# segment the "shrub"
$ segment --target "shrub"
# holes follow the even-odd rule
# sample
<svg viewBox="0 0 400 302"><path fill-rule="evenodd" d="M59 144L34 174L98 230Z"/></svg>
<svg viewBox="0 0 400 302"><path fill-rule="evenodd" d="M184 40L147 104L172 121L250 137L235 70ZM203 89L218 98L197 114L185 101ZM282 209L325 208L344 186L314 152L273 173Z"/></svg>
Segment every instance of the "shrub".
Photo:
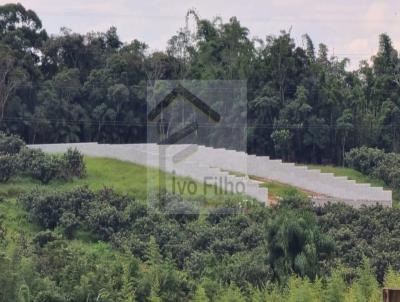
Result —
<svg viewBox="0 0 400 302"><path fill-rule="evenodd" d="M117 232L123 228L124 224L122 213L118 211L115 207L105 203L95 203L89 211L88 218L87 222L90 229L101 236L104 239L108 239L112 234Z"/></svg>
<svg viewBox="0 0 400 302"><path fill-rule="evenodd" d="M7 154L3 155L0 155L0 182L7 182L11 177L15 175L17 162L15 156Z"/></svg>
<svg viewBox="0 0 400 302"><path fill-rule="evenodd" d="M145 203L141 202L134 202L129 204L128 204L124 211L124 218L128 223L132 224L138 219L147 215L147 206Z"/></svg>
<svg viewBox="0 0 400 302"><path fill-rule="evenodd" d="M0 154L17 154L25 144L23 140L21 140L18 136L12 135L6 135L4 132L0 132Z"/></svg>
<svg viewBox="0 0 400 302"><path fill-rule="evenodd" d="M59 223L60 226L63 232L67 239L72 239L76 229L77 229L79 225L79 221L78 219L73 213L69 212L64 212L61 217Z"/></svg>
<svg viewBox="0 0 400 302"><path fill-rule="evenodd" d="M36 297L35 298L34 302L50 302L48 301L55 302L61 302L68 301L65 299L56 293L55 293L51 291L40 291Z"/></svg>
<svg viewBox="0 0 400 302"><path fill-rule="evenodd" d="M369 148L364 146L360 148L355 148L351 150L345 154L345 165L359 171L364 174L370 175L379 164L385 157L385 152L376 148Z"/></svg>
<svg viewBox="0 0 400 302"><path fill-rule="evenodd" d="M393 153L387 153L384 158L383 161L382 159L372 173L372 176L383 180L389 185L395 187L399 184L400 176L399 171L400 173L400 155Z"/></svg>
<svg viewBox="0 0 400 302"><path fill-rule="evenodd" d="M33 178L39 180L44 184L48 183L54 178L60 174L61 169L62 165L62 161L57 156L53 155L45 155L44 157L40 156L34 158L30 164L30 168L29 172Z"/></svg>
<svg viewBox="0 0 400 302"><path fill-rule="evenodd" d="M43 247L48 243L56 240L60 238L53 232L49 230L45 230L45 231L38 232L33 239L33 243L37 245L37 246L41 248Z"/></svg>
<svg viewBox="0 0 400 302"><path fill-rule="evenodd" d="M44 158L46 155L42 150L38 149L32 149L26 147L22 148L18 154L18 166L21 172L30 172L32 168L32 164L35 160Z"/></svg>
<svg viewBox="0 0 400 302"><path fill-rule="evenodd" d="M65 193L66 197L63 206L63 208L72 213L79 219L84 219L86 218L91 207L91 203L95 200L95 193L86 186L82 186L84 187L79 187L70 192Z"/></svg>
<svg viewBox="0 0 400 302"><path fill-rule="evenodd" d="M394 153L385 153L384 151L374 148L361 147L350 150L345 156L345 163L346 165L359 171L364 174L370 175L374 177L383 180L388 185L397 191L400 187L400 154Z"/></svg>
<svg viewBox="0 0 400 302"><path fill-rule="evenodd" d="M91 204L94 200L95 195L91 190L86 187L81 187L69 192L47 192L39 190L34 190L28 193L19 196L18 200L28 211L31 218L42 226L46 228L52 229L59 225L67 232L73 232L80 220L86 218L88 211L88 209L92 207Z"/></svg>
<svg viewBox="0 0 400 302"><path fill-rule="evenodd" d="M65 203L65 194L59 193L46 193L35 190L31 192L23 195L19 197L18 201L21 202L28 211L31 219L40 225L45 228L52 229L56 227L59 222L61 216L63 212L63 208Z"/></svg>
<svg viewBox="0 0 400 302"><path fill-rule="evenodd" d="M199 216L199 209L194 205L187 201L179 200L175 200L171 202L170 202L166 210L166 215L167 213L168 217L174 219L180 223L187 223L191 221L197 220Z"/></svg>
<svg viewBox="0 0 400 302"><path fill-rule="evenodd" d="M81 178L85 176L86 172L86 167L83 159L83 155L76 149L71 149L71 148L67 150L67 151L62 157L64 166L64 170L68 174L67 177L69 179L75 176L75 177L79 177Z"/></svg>
<svg viewBox="0 0 400 302"><path fill-rule="evenodd" d="M131 198L126 195L122 195L115 192L112 188L104 187L102 189L97 192L98 201L104 203L109 204L113 206L119 211L123 211L132 200Z"/></svg>
<svg viewBox="0 0 400 302"><path fill-rule="evenodd" d="M68 180L75 176L78 177L84 177L86 173L86 169L82 154L77 150L70 149L64 154L61 157L57 155L49 155L38 149L22 148L18 156L18 166L20 171L29 174L32 178L40 180L42 183L47 184L51 179L58 178Z"/></svg>

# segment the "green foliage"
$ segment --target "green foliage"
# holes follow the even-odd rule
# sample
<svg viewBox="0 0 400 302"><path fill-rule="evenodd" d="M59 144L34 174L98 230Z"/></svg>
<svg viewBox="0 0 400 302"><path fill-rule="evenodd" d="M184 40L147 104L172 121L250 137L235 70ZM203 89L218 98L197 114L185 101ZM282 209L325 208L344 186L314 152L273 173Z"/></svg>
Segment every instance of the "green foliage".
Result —
<svg viewBox="0 0 400 302"><path fill-rule="evenodd" d="M376 278L383 280L380 270L388 271L384 277L386 285L396 285L399 281L397 270L400 266L396 248L396 240L390 240L391 232L397 233L398 210L378 207L356 209L340 205L331 205L313 210L306 201L293 196L284 200L281 205L272 208L250 207L243 214L239 208L233 208L235 215L229 215L220 209L186 221L169 214L168 209L147 208L143 203L125 195L118 194L108 188L95 192L84 187L67 192L45 192L37 191L21 196L18 200L26 209L33 220L44 228L51 228L39 232L31 231L30 240L3 240L8 247L4 251L12 250L13 257L5 256L0 262L1 269L0 278L4 287L0 288L1 293L11 300L50 301L231 301L380 301L380 286ZM344 264L335 269L332 260L332 243L328 235L336 240L335 260ZM7 231L16 232L10 226L9 217L5 216L3 226ZM178 196L169 195L167 203L179 200ZM364 253L370 256L372 267L363 257ZM386 269L386 261L393 264L396 269ZM5 239L12 238L5 232Z"/></svg>
<svg viewBox="0 0 400 302"><path fill-rule="evenodd" d="M290 133L290 131L286 129L278 129L280 130L275 130L271 135L272 141L273 139L276 154L277 154L285 158L287 157L287 153L289 149Z"/></svg>
<svg viewBox="0 0 400 302"><path fill-rule="evenodd" d="M327 279L326 283L326 287L324 295L324 301L329 302L344 302L345 300L346 288L346 284L343 278L343 268L340 267L335 269L331 272L331 276Z"/></svg>
<svg viewBox="0 0 400 302"><path fill-rule="evenodd" d="M393 267L389 267L389 268L386 272L384 280L384 287L387 288L399 288L400 286L400 273L392 268Z"/></svg>
<svg viewBox="0 0 400 302"><path fill-rule="evenodd" d="M209 300L204 289L201 285L199 285L196 290L195 294L193 298L193 302L209 302Z"/></svg>
<svg viewBox="0 0 400 302"><path fill-rule="evenodd" d="M0 183L2 183L7 182L10 178L16 174L17 166L17 161L15 156L13 155L5 154L7 155L0 155Z"/></svg>
<svg viewBox="0 0 400 302"><path fill-rule="evenodd" d="M42 248L48 243L56 240L59 239L57 235L53 232L49 230L45 230L47 231L42 231L37 233L33 239L33 243L37 245L38 247Z"/></svg>
<svg viewBox="0 0 400 302"><path fill-rule="evenodd" d="M0 284L2 285L0 288L0 297L1 301L16 301L16 277L15 273L12 268L13 264L10 258L2 252L0 255Z"/></svg>
<svg viewBox="0 0 400 302"><path fill-rule="evenodd" d="M44 152L40 149L22 148L18 154L19 167L21 171L24 171L30 173L30 172L33 168L33 166L34 162L46 156Z"/></svg>
<svg viewBox="0 0 400 302"><path fill-rule="evenodd" d="M315 221L315 218L311 210L306 208L295 209L291 208L292 202L286 203L284 202L272 219L267 229L267 239L269 250L269 262L274 271L274 276L282 282L291 274L294 273L314 279L319 272L321 267L318 260L328 260L333 254L334 246L334 242L320 230Z"/></svg>
<svg viewBox="0 0 400 302"><path fill-rule="evenodd" d="M73 177L77 177L81 178L85 176L86 174L86 166L83 159L83 155L76 149L73 149L69 148L66 153L63 154L62 158L64 171L67 173L66 178L69 179Z"/></svg>
<svg viewBox="0 0 400 302"><path fill-rule="evenodd" d="M80 223L78 218L76 217L74 213L68 212L64 212L60 218L59 222L59 226L61 227L63 233L67 239L72 239L74 236L75 232L79 226Z"/></svg>
<svg viewBox="0 0 400 302"><path fill-rule="evenodd" d="M349 291L349 296L351 297L351 301L360 302L365 301L378 302L382 299L381 295L381 291L380 291L374 274L369 264L367 259L364 259L362 266L358 269L358 273L359 277L352 285Z"/></svg>
<svg viewBox="0 0 400 302"><path fill-rule="evenodd" d="M345 266L354 268L362 265L364 256L371 258L371 264L379 282L383 282L385 273L390 263L397 271L400 267L400 258L396 252L398 242L397 235L399 231L399 227L397 222L400 216L400 211L396 208L387 208L380 206L361 207L359 210L342 204L333 204L317 210L318 218L318 222L323 232L331 236L334 240L336 244L336 256Z"/></svg>
<svg viewBox="0 0 400 302"><path fill-rule="evenodd" d="M322 292L322 283L318 280L313 283L310 282L308 278L302 279L293 275L289 280L288 285L288 289L289 293L287 297L287 301L292 302L314 302L320 301Z"/></svg>
<svg viewBox="0 0 400 302"><path fill-rule="evenodd" d="M21 153L21 162L25 162L25 171L35 179L39 180L44 184L49 183L52 179L59 178L66 180L70 180L74 177L84 177L86 174L86 167L81 153L75 149L70 149L61 157L57 155L48 155L39 150L26 150Z"/></svg>
<svg viewBox="0 0 400 302"><path fill-rule="evenodd" d="M244 296L242 294L239 288L234 285L231 285L225 289L222 289L221 293L217 296L216 300L220 302L245 302L246 300Z"/></svg>
<svg viewBox="0 0 400 302"><path fill-rule="evenodd" d="M376 148L369 148L364 146L360 148L355 148L346 153L345 158L345 164L350 167L364 174L370 175L385 157L385 152Z"/></svg>
<svg viewBox="0 0 400 302"><path fill-rule="evenodd" d="M0 132L0 154L7 154L14 155L20 152L20 151L25 145L25 144L18 136L14 135L7 135L3 132Z"/></svg>
<svg viewBox="0 0 400 302"><path fill-rule="evenodd" d="M53 179L60 173L61 163L60 159L54 155L43 155L44 156L35 157L30 164L30 168L29 172L33 178L38 180L42 182L43 184L47 184Z"/></svg>
<svg viewBox="0 0 400 302"><path fill-rule="evenodd" d="M61 157L57 155L48 155L40 150L27 148L22 140L15 136L11 135L6 135L0 131L0 182L6 182L13 176L17 174L25 174L29 175L34 179L38 180L44 184L48 184L52 180L56 178L66 180L70 180L74 177L83 178L86 174L86 167L83 159L83 155L76 149L70 149L64 154Z"/></svg>
<svg viewBox="0 0 400 302"><path fill-rule="evenodd" d="M347 165L363 173L382 180L389 186L398 192L400 189L400 155L396 153L386 153L382 150L364 147L362 147L357 149L353 149L346 154L346 158L345 160Z"/></svg>

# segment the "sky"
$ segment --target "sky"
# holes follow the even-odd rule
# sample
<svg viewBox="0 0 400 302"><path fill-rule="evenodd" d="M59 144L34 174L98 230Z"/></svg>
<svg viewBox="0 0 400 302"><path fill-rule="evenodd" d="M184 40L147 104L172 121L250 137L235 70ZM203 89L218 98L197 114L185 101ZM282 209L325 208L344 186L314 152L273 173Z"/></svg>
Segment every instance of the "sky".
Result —
<svg viewBox="0 0 400 302"><path fill-rule="evenodd" d="M104 31L113 26L117 27L121 40L128 42L137 39L149 45L151 50L164 50L168 39L178 31L185 23L185 16L188 9L195 9L201 18L222 17L224 21L228 21L231 16L236 16L242 24L250 30L250 37L257 37L263 39L268 35L278 35L281 30L291 30L292 35L298 45L302 45L302 35L306 33L311 37L315 44L324 43L328 46L330 53L339 57L348 57L351 61L350 69L357 68L359 60L368 59L377 51L379 34L385 32L392 38L394 46L400 51L400 0L394 0L318 0L167 0L111 0L22 0L16 1L0 0L0 4L19 2L27 8L34 10L40 17L47 32L51 34L58 34L61 27L66 27L76 32L83 33L94 31Z"/></svg>

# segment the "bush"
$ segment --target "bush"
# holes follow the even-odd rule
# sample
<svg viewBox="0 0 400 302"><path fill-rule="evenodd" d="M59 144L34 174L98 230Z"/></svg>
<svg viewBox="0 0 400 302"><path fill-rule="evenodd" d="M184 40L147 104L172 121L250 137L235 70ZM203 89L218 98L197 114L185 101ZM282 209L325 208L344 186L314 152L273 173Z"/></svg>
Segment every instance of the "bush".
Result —
<svg viewBox="0 0 400 302"><path fill-rule="evenodd" d="M56 155L49 155L38 149L22 148L18 156L18 166L20 171L29 174L32 178L40 180L42 183L46 184L51 180L55 178L66 180L71 180L74 176L79 177L84 177L86 173L86 167L83 159L83 155L77 150L70 149L64 154L61 157Z"/></svg>
<svg viewBox="0 0 400 302"><path fill-rule="evenodd" d="M34 158L30 165L30 173L33 178L38 180L45 184L49 183L53 178L57 177L60 173L62 165L62 161L57 156L53 155L45 155L44 157L40 156Z"/></svg>
<svg viewBox="0 0 400 302"><path fill-rule="evenodd" d="M10 178L16 174L16 168L17 162L15 156L7 154L3 155L0 155L0 182L5 183L3 182L7 182Z"/></svg>
<svg viewBox="0 0 400 302"><path fill-rule="evenodd" d="M64 232L66 236L72 235L81 220L86 219L90 208L93 208L92 203L98 203L95 199L95 193L86 187L79 187L72 191L68 192L49 192L38 190L34 190L28 193L19 196L18 200L28 211L31 218L33 220L43 227L50 229L60 226Z"/></svg>
<svg viewBox="0 0 400 302"><path fill-rule="evenodd" d="M68 175L67 174L67 179L69 179L75 176L81 178L85 176L86 172L86 167L83 159L83 155L76 149L71 149L71 148L67 150L67 151L62 157L63 162L64 166L64 170Z"/></svg>
<svg viewBox="0 0 400 302"><path fill-rule="evenodd" d="M374 148L361 147L350 150L345 156L345 164L350 167L364 174L369 175L382 180L388 185L397 191L400 187L400 154L394 153L385 153L384 151Z"/></svg>
<svg viewBox="0 0 400 302"><path fill-rule="evenodd" d="M72 239L75 232L79 225L80 224L78 219L73 213L69 212L64 212L61 217L59 223L60 226L64 234L67 239Z"/></svg>
<svg viewBox="0 0 400 302"><path fill-rule="evenodd" d="M38 149L32 149L25 147L23 148L22 148L18 154L18 166L21 172L25 172L29 173L31 171L32 167L32 163L39 158L43 158L47 156L46 155L42 150Z"/></svg>
<svg viewBox="0 0 400 302"><path fill-rule="evenodd" d="M198 208L194 205L188 201L179 200L175 200L171 202L170 202L166 210L166 215L167 213L168 217L177 221L180 223L187 223L198 219L200 212Z"/></svg>
<svg viewBox="0 0 400 302"><path fill-rule="evenodd" d="M89 211L87 222L90 229L95 233L100 235L102 239L108 239L115 233L122 229L124 225L124 220L121 213L113 206L106 203L95 203Z"/></svg>
<svg viewBox="0 0 400 302"><path fill-rule="evenodd" d="M364 174L370 175L379 164L385 157L385 152L376 148L369 148L364 146L360 148L355 148L351 150L345 154L345 165L358 171Z"/></svg>
<svg viewBox="0 0 400 302"><path fill-rule="evenodd" d="M41 226L48 229L54 229L58 224L63 212L66 198L65 194L61 193L46 193L35 190L31 192L23 195L19 197L18 201L22 203L29 213L31 220L37 223Z"/></svg>
<svg viewBox="0 0 400 302"><path fill-rule="evenodd" d="M400 156L399 154L391 153L387 153L389 154L385 154L385 156L383 160L379 162L379 163L372 173L372 176L383 180L389 185L395 187L399 185L400 176L399 171L400 173Z"/></svg>
<svg viewBox="0 0 400 302"><path fill-rule="evenodd" d="M0 154L17 154L25 145L24 141L19 138L18 136L12 135L7 135L3 132L0 132Z"/></svg>
<svg viewBox="0 0 400 302"><path fill-rule="evenodd" d="M45 231L38 232L33 239L33 243L37 245L37 246L41 248L43 247L48 243L56 240L60 238L53 232L49 230L45 230Z"/></svg>

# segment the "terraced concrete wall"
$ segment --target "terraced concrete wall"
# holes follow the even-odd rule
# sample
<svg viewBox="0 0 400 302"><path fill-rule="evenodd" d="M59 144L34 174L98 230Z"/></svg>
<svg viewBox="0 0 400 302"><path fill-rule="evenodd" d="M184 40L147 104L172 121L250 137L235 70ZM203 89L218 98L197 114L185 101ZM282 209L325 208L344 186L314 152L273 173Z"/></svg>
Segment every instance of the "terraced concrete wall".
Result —
<svg viewBox="0 0 400 302"><path fill-rule="evenodd" d="M292 163L284 163L280 160L272 160L267 156L257 156L231 150L210 148L204 146L182 145L159 146L155 144L100 145L95 143L40 145L33 146L40 148L46 152L63 152L70 147L76 147L85 155L115 158L162 169L168 172L175 171L179 174L199 179L208 176L220 176L222 171L232 171L241 174L255 176L261 178L275 181L294 186L310 192L314 201L319 204L329 201L342 201L357 207L361 205L372 205L377 203L387 206L392 206L392 192L379 187L372 187L368 184L359 184L344 177L337 177L330 173L322 173L318 170L311 170L303 166L297 166ZM266 201L267 189L259 188L259 184L251 181L245 176L231 176L230 179L235 182L240 181L244 182L249 195L261 201ZM184 154L180 161L175 160L176 154ZM159 166L162 161L163 165Z"/></svg>

